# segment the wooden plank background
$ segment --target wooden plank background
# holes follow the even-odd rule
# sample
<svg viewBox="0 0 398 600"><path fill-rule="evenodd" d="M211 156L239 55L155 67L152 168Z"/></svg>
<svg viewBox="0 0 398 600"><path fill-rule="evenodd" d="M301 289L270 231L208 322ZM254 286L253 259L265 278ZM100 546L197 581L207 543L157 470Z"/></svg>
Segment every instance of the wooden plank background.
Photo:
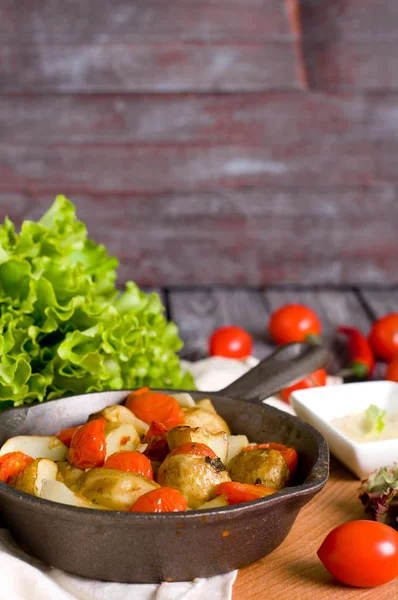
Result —
<svg viewBox="0 0 398 600"><path fill-rule="evenodd" d="M276 285L280 284L381 286L398 283L397 234L398 215L396 158L398 147L398 8L392 0L332 0L326 5L315 0L193 0L136 0L68 2L0 0L0 216L8 214L19 223L24 217L37 218L58 192L72 197L93 238L107 245L121 260L120 281L132 278L142 285ZM292 17L298 6L302 12L298 23Z"/></svg>

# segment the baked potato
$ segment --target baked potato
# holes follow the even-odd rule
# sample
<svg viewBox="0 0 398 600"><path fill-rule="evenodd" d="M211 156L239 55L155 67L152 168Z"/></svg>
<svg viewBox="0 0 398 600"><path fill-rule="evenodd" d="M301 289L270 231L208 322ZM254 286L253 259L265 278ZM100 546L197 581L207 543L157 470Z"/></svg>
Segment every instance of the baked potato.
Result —
<svg viewBox="0 0 398 600"><path fill-rule="evenodd" d="M41 488L40 497L44 499L61 503L77 507L107 510L107 508L91 502L82 496L72 491L62 482L55 480L47 480L44 480Z"/></svg>
<svg viewBox="0 0 398 600"><path fill-rule="evenodd" d="M56 463L46 458L39 458L30 463L21 473L11 478L10 485L19 490L35 496L40 497L43 484L46 480L56 480L58 471L58 467Z"/></svg>
<svg viewBox="0 0 398 600"><path fill-rule="evenodd" d="M103 417L107 422L118 424L132 424L135 428L139 436L144 436L147 432L149 428L149 425L135 416L133 412L123 405L111 405L96 413L91 414L88 419L88 421Z"/></svg>
<svg viewBox="0 0 398 600"><path fill-rule="evenodd" d="M56 464L58 464L57 482L58 481L64 484L69 488L73 486L82 476L84 476L85 471L82 469L73 465L67 461L62 461Z"/></svg>
<svg viewBox="0 0 398 600"><path fill-rule="evenodd" d="M167 442L170 450L189 442L195 442L204 444L212 449L224 464L227 458L228 448L228 439L227 434L223 431L214 434L202 427L192 428L185 425L172 428L167 434Z"/></svg>
<svg viewBox="0 0 398 600"><path fill-rule="evenodd" d="M0 450L0 456L11 452L20 451L34 459L39 458L46 458L55 461L65 461L68 450L67 446L62 443L56 436L33 436L27 435L25 436L18 436L8 439L3 445Z"/></svg>
<svg viewBox="0 0 398 600"><path fill-rule="evenodd" d="M222 417L216 413L199 407L195 407L184 410L183 420L185 425L193 428L202 427L211 433L217 433L221 431L225 432L229 436L230 432L228 425Z"/></svg>
<svg viewBox="0 0 398 600"><path fill-rule="evenodd" d="M188 507L193 509L198 508L204 503L215 497L215 489L218 484L223 482L230 481L230 477L223 463L218 459L213 459L206 456L201 456L189 454L176 454L167 457L161 465L157 473L157 480L160 485L171 487L180 491L186 498Z"/></svg>
<svg viewBox="0 0 398 600"><path fill-rule="evenodd" d="M254 484L259 483L263 485L277 489L280 489L286 485L290 475L288 466L284 458L280 452L272 449L255 448L251 450L242 452L235 456L228 464L228 470L232 481L243 483Z"/></svg>
<svg viewBox="0 0 398 600"><path fill-rule="evenodd" d="M80 494L95 504L101 505L113 510L127 511L141 495L159 487L158 484L140 475L134 473L105 468L93 468L85 473L84 477L77 482L72 488L73 492Z"/></svg>
<svg viewBox="0 0 398 600"><path fill-rule="evenodd" d="M128 424L120 424L112 422L108 422L105 427L106 458L117 452L128 451L135 450L140 443L140 438L134 425L130 423Z"/></svg>

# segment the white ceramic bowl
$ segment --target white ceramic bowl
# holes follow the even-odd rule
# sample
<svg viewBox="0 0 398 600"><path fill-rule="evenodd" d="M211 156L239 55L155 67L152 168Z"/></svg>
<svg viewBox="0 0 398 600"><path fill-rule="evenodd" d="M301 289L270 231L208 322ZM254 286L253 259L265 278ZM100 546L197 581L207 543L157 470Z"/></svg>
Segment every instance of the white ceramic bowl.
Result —
<svg viewBox="0 0 398 600"><path fill-rule="evenodd" d="M330 423L333 419L357 412L365 411L370 404L374 404L390 414L398 414L398 384L390 381L374 381L300 390L292 393L291 402L298 416L312 425L321 432L329 444L330 450L344 465L360 478L365 478L375 469L398 461L398 439L360 443L352 441Z"/></svg>

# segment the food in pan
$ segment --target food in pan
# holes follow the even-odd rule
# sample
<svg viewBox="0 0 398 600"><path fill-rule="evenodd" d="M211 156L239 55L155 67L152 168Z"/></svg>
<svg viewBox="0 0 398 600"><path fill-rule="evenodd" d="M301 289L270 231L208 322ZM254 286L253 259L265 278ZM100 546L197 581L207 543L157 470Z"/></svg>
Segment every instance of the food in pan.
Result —
<svg viewBox="0 0 398 600"><path fill-rule="evenodd" d="M61 431L51 436L17 436L6 441L0 450L0 480L17 489L35 496L78 507L131 512L168 512L221 507L257 499L277 492L290 483L297 465L297 454L295 450L278 443L251 444L245 435L231 435L228 425L217 412L208 398L195 403L188 393L171 395L143 388L128 395L124 406L109 406L89 417L87 423Z"/></svg>

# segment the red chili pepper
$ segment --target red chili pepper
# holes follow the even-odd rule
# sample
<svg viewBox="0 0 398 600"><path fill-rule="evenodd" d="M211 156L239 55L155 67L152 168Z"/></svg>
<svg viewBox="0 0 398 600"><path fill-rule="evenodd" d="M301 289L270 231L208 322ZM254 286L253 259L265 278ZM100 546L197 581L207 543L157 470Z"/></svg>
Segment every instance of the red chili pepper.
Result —
<svg viewBox="0 0 398 600"><path fill-rule="evenodd" d="M344 370L339 374L342 376L354 376L358 378L364 378L371 375L375 365L375 360L373 352L367 339L359 330L353 327L345 326L341 326L337 328L337 332L347 336L351 360L350 365L348 370Z"/></svg>

